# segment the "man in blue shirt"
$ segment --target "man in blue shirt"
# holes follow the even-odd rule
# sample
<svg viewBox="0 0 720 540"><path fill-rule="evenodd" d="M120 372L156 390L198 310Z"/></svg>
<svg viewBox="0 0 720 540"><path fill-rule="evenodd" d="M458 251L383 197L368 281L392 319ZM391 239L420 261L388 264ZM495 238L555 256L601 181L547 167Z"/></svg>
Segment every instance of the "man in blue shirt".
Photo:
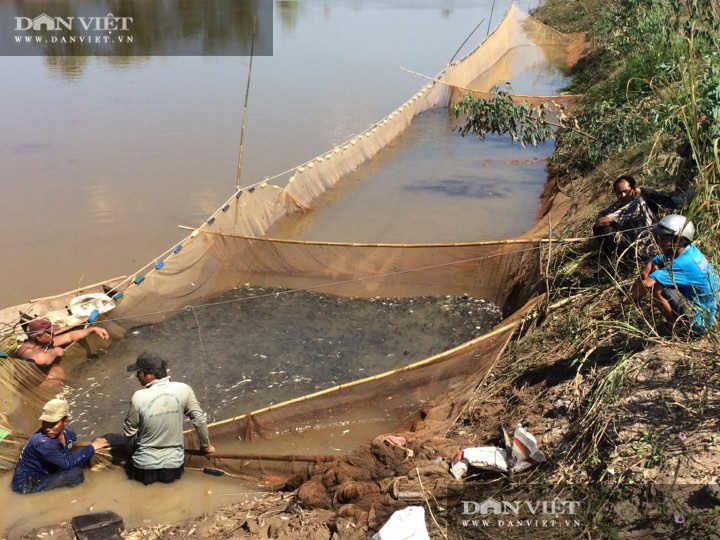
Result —
<svg viewBox="0 0 720 540"><path fill-rule="evenodd" d="M30 437L23 449L12 480L12 491L25 494L63 487L72 487L84 482L84 475L80 466L90 461L95 451L108 446L107 439L99 438L92 441L91 445L82 448L77 452L69 453L77 438L76 434L66 427L69 423L69 407L67 401L60 399L54 399L47 402L39 419L42 423L42 427Z"/></svg>
<svg viewBox="0 0 720 540"><path fill-rule="evenodd" d="M669 215L660 220L653 230L662 253L650 260L631 289L630 298L636 302L651 291L654 303L668 322L673 325L681 319L686 321L691 331L696 334L703 334L715 322L720 284L717 273L705 256L691 243L694 239L695 229L693 223L680 215Z"/></svg>

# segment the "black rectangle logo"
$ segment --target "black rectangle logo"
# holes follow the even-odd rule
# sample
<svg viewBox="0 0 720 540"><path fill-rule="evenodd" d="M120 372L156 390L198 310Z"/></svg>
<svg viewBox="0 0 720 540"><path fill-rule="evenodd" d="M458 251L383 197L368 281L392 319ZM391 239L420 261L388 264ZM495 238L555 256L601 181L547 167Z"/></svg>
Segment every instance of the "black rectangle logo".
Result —
<svg viewBox="0 0 720 540"><path fill-rule="evenodd" d="M70 0L36 1L22 0L17 2L0 2L0 55L5 56L249 56L252 49L255 56L272 56L273 30L273 0L149 0L141 2L128 0Z"/></svg>

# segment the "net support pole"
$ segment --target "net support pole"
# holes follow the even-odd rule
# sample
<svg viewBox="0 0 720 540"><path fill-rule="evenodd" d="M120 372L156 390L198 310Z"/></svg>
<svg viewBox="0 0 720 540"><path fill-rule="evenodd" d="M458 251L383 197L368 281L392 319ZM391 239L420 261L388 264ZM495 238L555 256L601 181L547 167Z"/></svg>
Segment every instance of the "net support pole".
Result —
<svg viewBox="0 0 720 540"><path fill-rule="evenodd" d="M470 33L467 37L458 48L451 58L449 62L450 65L455 59L463 47L468 41L471 37L484 21L485 19L483 18Z"/></svg>
<svg viewBox="0 0 720 540"><path fill-rule="evenodd" d="M486 37L489 36L490 32L493 15L496 0L493 0L492 6L491 7L490 16L488 22L488 26L487 30Z"/></svg>
<svg viewBox="0 0 720 540"><path fill-rule="evenodd" d="M241 176L243 159L244 136L247 116L249 95L251 79L254 54L254 45L256 29L256 18L253 16L253 30L251 40L250 60L246 88L242 118L238 164L236 179L236 190L240 189Z"/></svg>

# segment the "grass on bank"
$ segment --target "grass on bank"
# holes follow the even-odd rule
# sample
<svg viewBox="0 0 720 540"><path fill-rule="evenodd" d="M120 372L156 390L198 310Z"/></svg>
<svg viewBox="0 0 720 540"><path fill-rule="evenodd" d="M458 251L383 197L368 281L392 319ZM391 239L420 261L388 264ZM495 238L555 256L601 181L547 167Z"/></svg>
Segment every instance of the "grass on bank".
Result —
<svg viewBox="0 0 720 540"><path fill-rule="evenodd" d="M672 384L719 389L718 324L701 340L661 339L656 332L659 315L651 310L621 307L619 301L639 270L630 256L614 266L601 258L592 244L555 245L544 252L553 303L565 298L571 301L524 326L455 428L456 432L469 426L492 441L500 429L528 420L543 421L553 415L554 401L568 402L568 432L552 451L552 459L525 477L516 478L505 487L511 491L514 482L570 484L589 483L604 486L583 498L586 529L578 536L612 538L629 525L654 529L664 527L669 536L685 534L670 500L662 500L643 524L622 509L622 504L641 506L653 489L644 479L644 471L690 460L688 447L680 444L667 419L661 419L628 442L619 440L618 429L622 403L635 392L655 352L671 355L680 378ZM718 269L720 264L720 198L717 187L720 177L720 7L710 0L549 0L534 14L542 21L565 32L585 32L592 49L575 68L568 91L585 95L568 120L575 129L560 130L549 173L573 202L571 216L552 234L562 237L587 236L599 210L611 202L610 184L619 174L633 174L640 185L673 192L683 171L674 148L687 142L696 165L690 174L694 197L683 211L697 226L696 244ZM711 537L720 517L720 508L711 505L688 519L696 537ZM697 431L720 429L714 419L689 409L685 417ZM518 530L503 532L509 537L528 534ZM700 401L691 405L702 412L707 405Z"/></svg>

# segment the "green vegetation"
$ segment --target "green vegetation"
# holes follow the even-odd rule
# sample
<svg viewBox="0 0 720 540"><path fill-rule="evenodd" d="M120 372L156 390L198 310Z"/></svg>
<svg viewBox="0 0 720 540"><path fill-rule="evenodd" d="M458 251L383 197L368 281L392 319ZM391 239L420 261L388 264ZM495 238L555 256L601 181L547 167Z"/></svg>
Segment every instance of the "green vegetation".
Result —
<svg viewBox="0 0 720 540"><path fill-rule="evenodd" d="M564 185L596 171L605 164L624 162L644 184L672 188L686 188L684 174L694 181L695 199L685 210L700 228L700 248L708 248L708 255L717 263L720 246L715 240L720 224L720 201L715 190L720 178L720 8L715 0L582 0L572 3L562 0L549 0L535 13L539 19L564 31L585 31L592 48L574 70L572 84L565 90L585 95L558 133L558 145L551 163L551 171ZM554 137L544 107L513 103L510 88L494 87L492 100L466 96L455 108L455 115L465 119L459 130L462 134L473 133L482 138L487 133L508 134L522 144L537 144ZM687 143L695 165L692 171L670 171L658 158L672 156L676 148Z"/></svg>
<svg viewBox="0 0 720 540"><path fill-rule="evenodd" d="M597 247L587 242L544 246L541 263L543 283L540 289L550 292L545 311L525 322L462 421L474 424L477 431L492 434L495 426L522 423L541 429L559 415L558 434L545 432L543 443L552 459L520 482L566 485L590 484L596 490L582 499L584 532L572 537L612 538L633 529L658 531L668 536L712 537L720 506L690 507L676 484L693 484L697 497L702 499L704 478L715 470L712 446L717 438L717 407L709 405L720 396L719 324L703 339L661 338L657 332L660 315L647 307L621 306L620 300L638 274L638 262L628 255L614 265L598 255ZM573 70L568 92L584 95L557 133L557 147L549 165L550 176L572 204L561 224L553 224L552 238L587 237L598 211L612 200L610 183L621 174L632 174L640 184L667 192L693 190L682 212L698 226L697 245L720 268L720 42L720 7L716 0L548 0L534 15L545 23L566 32L585 32L588 48ZM465 126L470 130L501 131L518 112L506 106L480 109L506 116ZM686 144L692 159L681 160L675 149ZM498 420L491 414L496 403L508 405Z"/></svg>
<svg viewBox="0 0 720 540"><path fill-rule="evenodd" d="M462 136L472 132L483 140L487 133L501 134L509 134L513 141L519 142L522 146L529 145L536 145L554 137L554 133L545 113L545 105L533 106L525 102L515 104L511 96L512 92L512 87L508 84L503 87L495 85L490 91L494 95L492 99L483 99L474 97L468 94L453 108L456 118L463 117L464 123L458 129Z"/></svg>
<svg viewBox="0 0 720 540"><path fill-rule="evenodd" d="M717 241L720 209L716 187L720 180L720 156L718 150L720 138L720 6L713 0L612 0L607 2L585 1L573 3L570 10L566 2L551 0L536 13L539 18L567 30L587 32L593 50L582 62L570 91L586 94L570 120L580 130L561 130L552 164L553 173L568 179L586 175L608 161L621 159L636 146L649 147L649 152L628 164L644 184L655 184L674 179L666 167L654 165L658 157L672 155L678 145L689 143L696 166L694 178L695 200L686 211L699 227L700 237L698 243L717 264L720 245Z"/></svg>

